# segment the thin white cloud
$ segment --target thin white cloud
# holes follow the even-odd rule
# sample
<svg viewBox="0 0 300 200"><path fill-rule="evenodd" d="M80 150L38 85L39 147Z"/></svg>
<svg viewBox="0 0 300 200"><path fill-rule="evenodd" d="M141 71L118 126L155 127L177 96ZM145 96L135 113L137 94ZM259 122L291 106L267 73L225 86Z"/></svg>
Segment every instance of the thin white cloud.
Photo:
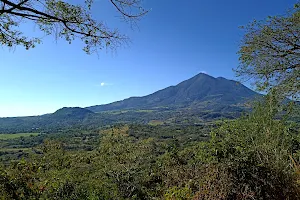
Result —
<svg viewBox="0 0 300 200"><path fill-rule="evenodd" d="M114 84L103 82L99 83L101 84L96 84L97 87L112 86Z"/></svg>
<svg viewBox="0 0 300 200"><path fill-rule="evenodd" d="M207 71L203 71L205 70L201 71L199 72L201 73L208 74Z"/></svg>

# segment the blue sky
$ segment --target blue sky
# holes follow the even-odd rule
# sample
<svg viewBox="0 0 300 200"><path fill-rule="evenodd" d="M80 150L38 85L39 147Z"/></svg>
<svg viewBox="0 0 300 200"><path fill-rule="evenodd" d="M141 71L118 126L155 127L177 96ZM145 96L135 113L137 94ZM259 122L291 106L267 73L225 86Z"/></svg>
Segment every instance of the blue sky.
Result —
<svg viewBox="0 0 300 200"><path fill-rule="evenodd" d="M144 19L139 22L139 27L133 30L126 24L120 22L116 12L107 0L99 0L95 3L93 13L95 18L106 22L108 26L116 27L129 36L132 41L130 45L119 48L116 52L100 51L98 55L86 55L82 50L82 44L76 40L71 46L61 39L57 41L53 36L45 37L42 44L28 51L18 46L15 50L10 50L4 47L0 49L0 117L37 115L53 112L62 107L71 106L78 106L83 107L108 103L133 96L143 96L164 88L178 83L204 71L210 75L217 77L221 76L230 79L236 79L233 70L238 64L238 58L237 54L239 42L243 35L243 31L237 27L246 24L254 19L263 19L269 15L283 14L288 8L292 7L296 0L178 0L144 0L144 6L152 11ZM39 34L37 28L29 24L22 27L29 34Z"/></svg>

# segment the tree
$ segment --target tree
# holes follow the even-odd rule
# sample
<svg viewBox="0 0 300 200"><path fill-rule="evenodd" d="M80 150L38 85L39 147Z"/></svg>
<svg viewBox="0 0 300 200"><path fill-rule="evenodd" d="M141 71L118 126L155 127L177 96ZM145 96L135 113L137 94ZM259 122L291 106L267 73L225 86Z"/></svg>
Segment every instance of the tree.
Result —
<svg viewBox="0 0 300 200"><path fill-rule="evenodd" d="M254 21L245 27L246 33L243 39L238 53L239 55L240 64L236 71L238 77L254 78L257 88L262 91L268 91L273 88L276 88L286 95L295 97L299 97L300 87L300 8L300 3L297 3L294 8L288 11L286 15L282 16L271 16L262 21Z"/></svg>
<svg viewBox="0 0 300 200"><path fill-rule="evenodd" d="M72 4L66 1L56 0L0 0L0 42L3 46L14 47L18 45L22 45L27 49L33 48L42 41L40 38L25 36L23 32L19 30L21 23L30 21L38 25L39 29L47 35L54 35L58 38L63 38L70 43L76 38L81 39L85 46L84 46L83 50L89 54L105 47L108 48L115 48L129 40L126 36L122 34L116 29L114 30L107 27L103 21L98 21L93 18L91 12L94 0L86 0L80 4ZM142 0L109 0L111 4L115 7L117 11L126 22L135 23L148 12L141 5Z"/></svg>
<svg viewBox="0 0 300 200"><path fill-rule="evenodd" d="M252 112L245 116L222 124L211 132L211 140L202 147L203 150L198 151L196 157L203 162L203 166L208 159L208 164L212 165L211 170L207 171L208 176L204 179L204 183L198 194L199 198L194 199L294 199L300 199L299 175L298 166L300 148L299 131L294 123L289 122L284 115L288 116L290 111L287 107L280 104L280 99L277 98L276 94L270 93L264 99L257 102ZM282 109L286 110L283 113Z"/></svg>

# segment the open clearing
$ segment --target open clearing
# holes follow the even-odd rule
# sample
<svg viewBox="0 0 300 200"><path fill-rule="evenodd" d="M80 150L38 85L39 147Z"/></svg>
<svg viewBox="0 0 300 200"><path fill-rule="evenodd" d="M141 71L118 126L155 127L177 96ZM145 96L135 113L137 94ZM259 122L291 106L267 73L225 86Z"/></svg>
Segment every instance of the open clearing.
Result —
<svg viewBox="0 0 300 200"><path fill-rule="evenodd" d="M36 136L40 134L38 133L17 133L13 134L0 134L0 140L4 140L13 139L21 137L25 137Z"/></svg>

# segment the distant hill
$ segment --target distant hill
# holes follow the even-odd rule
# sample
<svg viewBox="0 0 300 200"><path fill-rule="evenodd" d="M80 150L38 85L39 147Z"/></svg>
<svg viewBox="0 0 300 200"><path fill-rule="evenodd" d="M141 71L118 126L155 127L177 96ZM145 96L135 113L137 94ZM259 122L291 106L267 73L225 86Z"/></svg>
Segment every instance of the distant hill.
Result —
<svg viewBox="0 0 300 200"><path fill-rule="evenodd" d="M21 132L35 132L46 131L59 130L59 129L71 127L82 124L85 119L89 117L92 117L94 113L91 111L83 108L75 107L71 108L62 108L58 110L52 114L47 114L39 116L22 117L18 117L0 118L0 133Z"/></svg>
<svg viewBox="0 0 300 200"><path fill-rule="evenodd" d="M203 73L199 74L174 86L171 86L146 96L140 97L134 97L104 105L99 105L88 107L86 108L92 111L97 112L119 110L151 109L160 108L180 108L189 107L207 109L213 109L217 104L217 108L243 104L246 101L252 99L260 94L253 91L241 84L235 81L226 79L221 77L215 78Z"/></svg>
<svg viewBox="0 0 300 200"><path fill-rule="evenodd" d="M0 133L35 132L54 132L68 128L96 128L117 123L165 124L201 124L210 121L223 118L231 119L237 117L247 109L244 103L260 95L252 90L237 82L220 77L215 78L206 74L201 73L191 78L182 82L175 86L171 86L144 97L134 97L104 105L98 105L85 108L73 107L64 107L51 114L29 117L0 118Z"/></svg>
<svg viewBox="0 0 300 200"><path fill-rule="evenodd" d="M79 120L83 119L89 115L95 113L91 111L90 110L78 107L63 107L55 112L51 115L49 116L52 118L57 119L55 120L62 119L75 120Z"/></svg>

